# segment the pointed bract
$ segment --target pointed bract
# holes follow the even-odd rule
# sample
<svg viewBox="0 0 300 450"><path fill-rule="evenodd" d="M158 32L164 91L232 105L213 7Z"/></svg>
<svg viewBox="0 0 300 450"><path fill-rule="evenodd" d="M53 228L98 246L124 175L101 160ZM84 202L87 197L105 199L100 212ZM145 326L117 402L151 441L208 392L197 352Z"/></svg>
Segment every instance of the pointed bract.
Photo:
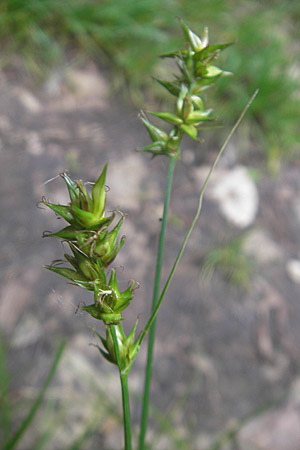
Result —
<svg viewBox="0 0 300 450"><path fill-rule="evenodd" d="M93 208L93 214L97 217L95 218L100 219L103 215L104 210L105 206L106 193L105 190L105 184L107 168L107 163L106 163L101 174L100 175L98 179L94 185L92 190Z"/></svg>
<svg viewBox="0 0 300 450"><path fill-rule="evenodd" d="M180 22L185 35L187 41L191 46L194 51L197 52L201 51L206 44L207 46L207 34L208 32L206 28L206 37L205 42L202 42L201 38L196 34L184 23L182 19L180 19Z"/></svg>

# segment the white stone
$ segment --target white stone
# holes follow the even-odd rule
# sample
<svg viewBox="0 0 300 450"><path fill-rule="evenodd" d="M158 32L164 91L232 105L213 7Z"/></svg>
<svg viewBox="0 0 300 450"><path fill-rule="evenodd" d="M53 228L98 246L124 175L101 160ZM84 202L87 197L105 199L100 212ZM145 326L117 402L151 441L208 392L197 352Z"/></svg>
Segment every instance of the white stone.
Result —
<svg viewBox="0 0 300 450"><path fill-rule="evenodd" d="M3 115L0 115L0 128L1 132L6 133L10 133L12 129L12 125L8 117Z"/></svg>
<svg viewBox="0 0 300 450"><path fill-rule="evenodd" d="M63 77L63 72L60 70L54 70L49 76L46 81L44 85L44 90L48 96L57 96L61 95L62 91Z"/></svg>
<svg viewBox="0 0 300 450"><path fill-rule="evenodd" d="M297 196L293 203L294 211L297 219L300 224L300 200Z"/></svg>
<svg viewBox="0 0 300 450"><path fill-rule="evenodd" d="M37 156L41 155L44 151L44 147L42 143L38 132L32 131L31 131L27 134L26 139L26 150L31 154L35 156Z"/></svg>
<svg viewBox="0 0 300 450"><path fill-rule="evenodd" d="M29 315L23 317L22 321L18 324L14 331L13 337L11 342L11 346L15 348L23 348L27 346L35 343L41 338L43 334L43 330L38 320L35 316L27 314Z"/></svg>
<svg viewBox="0 0 300 450"><path fill-rule="evenodd" d="M134 154L130 154L122 159L122 164L114 164L110 165L106 185L113 187L109 193L109 199L111 203L118 206L123 211L134 210L138 210L139 204L140 194L142 183L146 175L147 169L145 164L141 158Z"/></svg>
<svg viewBox="0 0 300 450"><path fill-rule="evenodd" d="M75 70L70 71L69 76L70 83L73 87L78 95L85 97L86 96L91 96L108 97L109 93L109 87L107 82L101 74L96 70L88 70L90 71L82 70Z"/></svg>
<svg viewBox="0 0 300 450"><path fill-rule="evenodd" d="M192 150L188 149L185 149L182 153L182 160L185 164L190 166L191 165L194 163L195 159L195 154Z"/></svg>
<svg viewBox="0 0 300 450"><path fill-rule="evenodd" d="M36 114L40 112L42 110L42 106L38 99L30 92L22 88L16 88L16 94L18 99L23 106L31 113Z"/></svg>
<svg viewBox="0 0 300 450"><path fill-rule="evenodd" d="M290 279L294 282L298 284L300 284L300 260L296 259L292 259L288 261L286 265L286 271Z"/></svg>
<svg viewBox="0 0 300 450"><path fill-rule="evenodd" d="M16 276L14 273L8 276L6 280L5 279L0 293L0 327L3 332L12 334L15 327L24 312L34 300L34 296L32 294L32 283L25 280L26 272L25 270L21 276Z"/></svg>
<svg viewBox="0 0 300 450"><path fill-rule="evenodd" d="M258 190L254 182L251 178L246 167L238 166L229 171L218 171L213 178L211 188L209 189L211 198L215 200L218 204L221 212L228 221L235 226L242 229L251 225L254 221L258 210L259 200Z"/></svg>
<svg viewBox="0 0 300 450"><path fill-rule="evenodd" d="M257 262L264 264L275 262L281 260L283 255L281 249L277 243L273 241L266 231L261 229L254 229L245 239L243 245L243 249L246 254L250 256L255 258Z"/></svg>
<svg viewBox="0 0 300 450"><path fill-rule="evenodd" d="M296 408L300 411L300 377L298 376L293 382L289 392L288 403L292 406Z"/></svg>
<svg viewBox="0 0 300 450"><path fill-rule="evenodd" d="M83 70L70 68L65 74L55 74L54 72L52 79L50 78L44 88L51 98L51 105L49 102L47 107L52 110L67 111L88 109L92 107L97 107L97 109L104 109L109 107L109 84L97 68L93 64L91 66Z"/></svg>
<svg viewBox="0 0 300 450"><path fill-rule="evenodd" d="M238 442L240 450L299 450L300 436L300 416L298 411L292 407L288 406L279 410L266 412L266 413L248 422L238 435Z"/></svg>

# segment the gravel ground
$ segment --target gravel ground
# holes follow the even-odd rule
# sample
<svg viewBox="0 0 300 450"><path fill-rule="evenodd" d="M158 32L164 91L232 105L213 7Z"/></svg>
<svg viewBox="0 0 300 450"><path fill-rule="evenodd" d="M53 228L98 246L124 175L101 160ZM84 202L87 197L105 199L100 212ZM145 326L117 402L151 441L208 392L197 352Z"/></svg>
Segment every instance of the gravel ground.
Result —
<svg viewBox="0 0 300 450"><path fill-rule="evenodd" d="M79 301L89 302L88 294L43 269L42 265L62 257L61 245L54 240L41 238L43 230L57 230L57 220L51 212L35 207L43 195L55 202L65 202L66 194L62 180L56 175L67 168L73 178L94 181L108 160L108 206L128 213L123 230L128 240L116 260L121 286L134 277L141 285L126 315L125 327L129 328L138 315L140 330L147 319L150 306L159 221L168 161L133 151L148 142L135 110L110 93L107 78L92 65L82 70L71 70L67 74L54 73L45 85L34 89L19 78L7 73L0 76L1 255L0 326L8 347L7 363L10 370L15 423L19 421L45 378L60 339L67 338L67 347L43 407L18 448L22 450L33 449L36 441L49 429L51 437L42 448L49 450L66 449L87 427L88 435L80 449L121 449L122 435L120 424L119 383L115 368L106 363L90 343L96 343L92 330L96 323L83 313L75 314ZM158 335L153 373L153 408L149 435L152 449L161 450L181 449L206 450L219 434L234 427L241 428L234 442L216 447L221 450L299 450L300 446L300 308L299 295L300 273L300 188L299 167L284 166L276 179L261 174L254 182L248 168L238 162L235 139L213 178L203 206L203 213L172 283L158 320ZM165 278L196 208L197 197L210 156L202 157L190 142L186 141L182 160L176 168L165 256ZM203 263L208 250L243 234L241 253L254 265L249 288L230 283L222 270L216 270L207 277L203 275ZM146 347L135 362L130 378L133 420L138 423Z"/></svg>

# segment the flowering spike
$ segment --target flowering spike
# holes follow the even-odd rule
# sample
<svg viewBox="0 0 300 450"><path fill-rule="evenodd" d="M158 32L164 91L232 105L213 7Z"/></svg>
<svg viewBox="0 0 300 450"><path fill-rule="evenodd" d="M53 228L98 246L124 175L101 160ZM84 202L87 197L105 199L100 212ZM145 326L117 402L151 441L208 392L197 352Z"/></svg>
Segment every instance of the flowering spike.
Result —
<svg viewBox="0 0 300 450"><path fill-rule="evenodd" d="M44 237L54 237L59 238L65 240L75 240L81 236L86 238L88 235L88 233L86 233L80 230L76 230L73 226L67 226L58 232L54 233L49 233L43 236Z"/></svg>
<svg viewBox="0 0 300 450"><path fill-rule="evenodd" d="M71 202L71 203L76 204L79 206L79 202L78 187L76 183L70 178L66 172L65 172L61 174L61 175L65 182L67 186Z"/></svg>
<svg viewBox="0 0 300 450"><path fill-rule="evenodd" d="M154 141L166 140L168 136L166 132L160 128L155 126L147 119L146 115L142 112L141 113L141 119L143 122L149 134L150 138Z"/></svg>
<svg viewBox="0 0 300 450"><path fill-rule="evenodd" d="M94 185L92 190L93 208L93 212L97 219L103 217L103 211L104 213L106 195L105 188L105 184L107 168L107 163L106 163L101 174L100 175L98 179Z"/></svg>
<svg viewBox="0 0 300 450"><path fill-rule="evenodd" d="M218 57L219 52L223 50L232 45L233 45L233 41L229 43L222 44L206 45L204 49L199 53L199 57L203 60L201 61L210 62L210 60L215 59ZM206 60L209 58L209 61Z"/></svg>
<svg viewBox="0 0 300 450"><path fill-rule="evenodd" d="M205 26L202 40L202 44L204 48L207 47L209 40L209 38L208 27L206 27Z"/></svg>
<svg viewBox="0 0 300 450"><path fill-rule="evenodd" d="M94 318L102 321L106 324L113 324L117 325L118 324L123 320L121 314L118 314L110 311L110 310L106 305L102 308L97 305L93 304L91 305L86 306L82 306L81 305L80 310L87 312Z"/></svg>
<svg viewBox="0 0 300 450"><path fill-rule="evenodd" d="M185 122L187 123L185 124L193 124L197 125L201 123L203 121L209 121L214 119L211 116L212 111L210 108L209 110L203 111L193 111L187 118Z"/></svg>
<svg viewBox="0 0 300 450"><path fill-rule="evenodd" d="M166 89L173 95L177 97L178 96L180 91L180 87L174 82L170 82L157 79L155 80L160 84Z"/></svg>
<svg viewBox="0 0 300 450"><path fill-rule="evenodd" d="M141 148L137 149L137 151L143 151L153 153L154 156L161 154L161 155L165 153L164 151L165 143L162 143L158 141L156 141L152 143L145 146Z"/></svg>
<svg viewBox="0 0 300 450"><path fill-rule="evenodd" d="M138 322L138 319L136 319L135 323L131 331L127 337L126 340L126 342L129 347L133 345L134 343L136 330Z"/></svg>
<svg viewBox="0 0 300 450"><path fill-rule="evenodd" d="M173 124L177 125L182 123L183 122L181 118L176 115L172 113L165 112L157 113L153 112L149 112L150 114L159 118L172 124Z"/></svg>
<svg viewBox="0 0 300 450"><path fill-rule="evenodd" d="M124 372L128 373L137 355L140 346L138 341L134 342L134 338L137 325L137 320L134 325L132 330L126 338L126 336L121 325L117 324L115 329L121 361L121 365L120 369ZM102 344L105 350L105 351L101 349L97 346L102 355L110 362L117 364L113 339L111 329L108 325L106 328L106 337L105 339L97 333L96 333Z"/></svg>
<svg viewBox="0 0 300 450"><path fill-rule="evenodd" d="M88 211L92 211L93 207L93 204L91 199L88 193L86 188L83 184L82 180L78 180L77 183L77 185L79 193L79 203L78 207L83 210Z"/></svg>
<svg viewBox="0 0 300 450"><path fill-rule="evenodd" d="M72 224L76 223L76 219L75 219L69 206L63 205L52 204L52 203L45 201L43 201L44 204L51 209L57 214L71 224Z"/></svg>
<svg viewBox="0 0 300 450"><path fill-rule="evenodd" d="M177 112L179 116L180 114L181 116L184 103L184 99L186 98L188 91L188 87L183 83L182 82L181 86L177 101L176 105L177 107Z"/></svg>
<svg viewBox="0 0 300 450"><path fill-rule="evenodd" d="M203 43L199 36L192 31L183 21L181 18L180 21L183 30L186 37L187 43L188 41L192 48L195 52L199 52L206 44L207 46L207 36L208 32L206 28L205 35L205 37Z"/></svg>
<svg viewBox="0 0 300 450"><path fill-rule="evenodd" d="M193 139L196 140L197 140L197 129L192 125L182 124L181 127L182 131Z"/></svg>
<svg viewBox="0 0 300 450"><path fill-rule="evenodd" d="M98 349L101 355L109 362L113 364L116 364L116 362L110 354L104 351L98 346L96 346Z"/></svg>
<svg viewBox="0 0 300 450"><path fill-rule="evenodd" d="M85 277L80 274L76 271L72 269L62 267L58 267L49 265L45 265L44 267L49 270L54 272L70 280L75 282L78 281L86 281Z"/></svg>
<svg viewBox="0 0 300 450"><path fill-rule="evenodd" d="M134 289L136 286L136 282L133 281L129 287L119 295L118 300L118 301L116 304L115 310L118 312L121 312L128 306L132 299L134 294Z"/></svg>
<svg viewBox="0 0 300 450"><path fill-rule="evenodd" d="M97 266L93 263L89 257L78 248L71 242L68 243L72 251L74 256L73 258L68 255L65 255L70 263L75 268L79 268L77 269L85 278L87 280L93 281L99 278L99 274L97 270ZM73 259L73 264L72 262Z"/></svg>

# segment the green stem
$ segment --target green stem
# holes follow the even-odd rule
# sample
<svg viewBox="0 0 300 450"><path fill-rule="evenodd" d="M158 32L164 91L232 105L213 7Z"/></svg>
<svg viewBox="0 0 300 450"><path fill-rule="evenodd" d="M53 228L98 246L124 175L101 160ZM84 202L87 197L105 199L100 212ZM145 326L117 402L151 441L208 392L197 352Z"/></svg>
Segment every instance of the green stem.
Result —
<svg viewBox="0 0 300 450"><path fill-rule="evenodd" d="M12 450L17 444L33 420L38 410L42 403L45 393L49 386L56 372L58 364L61 359L65 345L65 341L62 341L59 346L57 351L52 365L49 372L46 380L38 395L29 412L20 426L17 430L14 435L8 443L4 446L4 450Z"/></svg>
<svg viewBox="0 0 300 450"><path fill-rule="evenodd" d="M166 191L164 209L164 215L162 225L162 230L164 225L164 231L161 232L156 270L155 285L153 299L153 307L152 314L139 337L139 344L141 344L150 328L150 333L155 322L156 316L171 281L173 277L179 262L186 246L187 242L198 219L202 208L203 197L209 180L219 160L232 136L241 122L247 110L248 109L258 93L258 90L256 90L245 107L240 116L228 135L224 143L220 149L214 162L207 175L199 195L199 199L197 211L187 232L177 257L174 263L169 276L159 298L158 297L160 277L162 257L164 242L164 237L169 200L172 178L174 167L171 170L171 161L170 164L169 173ZM141 429L139 445L139 450L144 450L146 429L147 425L149 402L149 396L151 373L152 358L154 338L154 332L150 342L150 336L149 339L148 354L143 403L143 411L141 425Z"/></svg>
<svg viewBox="0 0 300 450"><path fill-rule="evenodd" d="M11 414L10 391L10 378L6 362L6 351L3 337L0 331L0 377L1 381L0 386L0 397L1 401L0 414L0 427L3 431L3 441L4 445L9 440L11 428Z"/></svg>
<svg viewBox="0 0 300 450"><path fill-rule="evenodd" d="M118 340L117 338L116 327L115 325L110 325L111 332L113 340L115 353L120 376L120 380L122 393L122 397L123 417L124 430L125 450L132 450L131 437L131 428L130 409L129 392L128 388L127 373L123 372Z"/></svg>
<svg viewBox="0 0 300 450"><path fill-rule="evenodd" d="M170 158L170 162L169 167L166 188L164 202L163 216L161 226L158 250L157 256L155 277L152 304L152 312L154 311L159 297L159 291L161 275L165 236L167 219L173 175L176 162L176 158ZM148 350L144 386L140 432L139 443L139 449L142 450L144 449L148 420L149 408L150 386L151 384L152 366L155 336L156 322L154 319L149 333Z"/></svg>
<svg viewBox="0 0 300 450"><path fill-rule="evenodd" d="M127 374L121 374L120 372L120 377L122 392L123 413L124 417L124 426L125 446L125 450L130 450L132 449L131 440L131 430L130 411L129 394L128 385Z"/></svg>
<svg viewBox="0 0 300 450"><path fill-rule="evenodd" d="M198 207L195 215L189 229L188 230L185 237L177 257L174 263L169 276L166 282L162 292L152 314L144 328L139 337L139 343L141 344L153 322L154 322L160 306L162 302L171 281L174 275L175 271L183 253L191 233L199 217L201 211L202 205L203 196L210 178L219 160L232 136L238 127L242 120L246 112L254 100L260 90L257 89L252 96L245 107L240 116L228 135L224 143L220 149L214 162L210 169L200 192L199 197Z"/></svg>

